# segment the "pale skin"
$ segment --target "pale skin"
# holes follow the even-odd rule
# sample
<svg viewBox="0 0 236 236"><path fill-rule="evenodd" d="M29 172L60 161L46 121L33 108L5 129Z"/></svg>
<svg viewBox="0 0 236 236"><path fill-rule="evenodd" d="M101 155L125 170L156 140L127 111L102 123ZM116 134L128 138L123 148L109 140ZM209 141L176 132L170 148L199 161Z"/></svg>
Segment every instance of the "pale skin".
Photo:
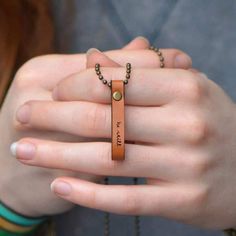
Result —
<svg viewBox="0 0 236 236"><path fill-rule="evenodd" d="M17 110L15 118L15 129L19 132L27 130L62 133L73 137L68 143L68 136L62 136L61 140L57 138L53 141L46 139L41 135L28 136L24 138L19 137L16 152L17 159L29 168L34 166L64 170L59 177L56 177L51 186L53 192L58 196L58 205L63 204L59 200L61 198L73 203L119 214L140 215L152 215L165 217L204 228L223 229L235 226L236 214L235 194L236 142L235 127L236 129L235 105L228 95L216 84L201 73L189 70L190 64L181 68L172 68L173 64L163 49L163 53L166 58L166 69L158 69L156 64L152 64L157 58L151 58L151 52L146 50L137 52L126 49L121 54L127 56L121 60L121 56L114 57L97 52L90 52L87 58L87 68L79 72L75 71L58 76L58 72L49 73L52 77L50 81L44 82L39 87L47 90L47 97L43 97L42 101L32 101L32 94L26 95L12 107L13 113ZM124 77L124 69L119 66L130 60L133 66L131 81L126 88L126 139L134 143L126 143L126 160L122 162L112 161L109 138L111 134L110 125L110 90L98 80L93 68L95 61L101 63L104 76L108 79L119 79ZM146 184L137 186L117 185L111 185L107 186L97 182L103 175L112 176L146 177ZM88 179L75 178L75 174L65 177L61 175L68 172L73 173L82 173L97 177L95 181ZM90 142L75 142L77 136L89 138ZM26 83L22 87L29 92L34 90ZM145 53L148 53L149 60L143 60ZM53 101L49 99L49 95L53 91ZM139 57L133 55L140 52L144 54ZM24 101L29 101L24 105L17 109ZM127 52L131 53L128 59ZM31 71L35 68L31 65ZM36 96L33 100L39 100Z"/></svg>
<svg viewBox="0 0 236 236"><path fill-rule="evenodd" d="M54 170L47 168L36 167L24 165L14 158L12 158L9 148L13 142L17 141L24 137L33 137L39 139L43 139L68 142L95 141L98 138L91 138L74 135L62 132L49 131L31 128L26 128L16 120L16 113L20 106L28 101L35 100L52 101L52 91L59 81L72 74L80 72L86 68L86 54L66 55L54 55L47 55L35 58L29 61L18 70L0 112L0 131L2 135L0 146L0 200L19 212L31 216L40 216L46 214L56 214L67 210L71 208L73 204L58 197L50 191L50 184L57 176L75 176L81 179L87 179L93 182L98 182L103 177L85 173L61 170ZM142 38L137 38L123 48L123 50L116 50L105 52L108 56L118 63L123 65L129 60L135 66L159 67L159 63L155 55L148 50L149 42ZM166 67L189 68L191 64L189 57L181 51L176 49L162 49L163 53L166 59ZM138 58L132 56L135 54L145 58L144 62Z"/></svg>

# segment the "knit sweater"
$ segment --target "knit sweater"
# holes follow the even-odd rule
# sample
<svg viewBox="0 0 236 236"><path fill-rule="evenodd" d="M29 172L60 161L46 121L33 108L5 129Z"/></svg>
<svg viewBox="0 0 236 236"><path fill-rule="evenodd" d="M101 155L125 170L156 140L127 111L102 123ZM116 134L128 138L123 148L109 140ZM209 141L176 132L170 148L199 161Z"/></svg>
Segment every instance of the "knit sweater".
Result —
<svg viewBox="0 0 236 236"><path fill-rule="evenodd" d="M232 98L236 100L236 34L236 0L230 0L118 0L67 0L53 0L54 17L56 21L57 48L60 53L81 53L92 47L104 50L121 47L136 36L142 35L146 37L156 46L163 48L179 48L188 53L192 58L194 67L207 74L209 78L221 86ZM104 212L77 205L73 210L62 215L55 217L57 228L57 236L88 236L103 235L104 223ZM223 236L223 231L206 230L157 216L140 216L141 235L156 236L156 235L167 236L173 235L178 236ZM110 214L111 236L117 236L134 235L134 221L133 216ZM110 183L131 184L133 178L123 177L110 177ZM138 183L143 183L144 179L140 178Z"/></svg>

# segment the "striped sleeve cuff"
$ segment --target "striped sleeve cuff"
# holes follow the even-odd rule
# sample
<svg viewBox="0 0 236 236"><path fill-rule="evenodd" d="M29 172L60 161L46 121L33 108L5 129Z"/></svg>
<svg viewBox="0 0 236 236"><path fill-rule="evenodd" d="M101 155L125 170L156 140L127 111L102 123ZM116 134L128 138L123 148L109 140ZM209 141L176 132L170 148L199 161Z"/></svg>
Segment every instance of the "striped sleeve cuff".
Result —
<svg viewBox="0 0 236 236"><path fill-rule="evenodd" d="M9 207L4 204L4 203L0 201L0 236L23 235L30 235L31 232L35 231L35 230L41 223L45 222L48 218L49 217L31 217L25 216L15 211Z"/></svg>

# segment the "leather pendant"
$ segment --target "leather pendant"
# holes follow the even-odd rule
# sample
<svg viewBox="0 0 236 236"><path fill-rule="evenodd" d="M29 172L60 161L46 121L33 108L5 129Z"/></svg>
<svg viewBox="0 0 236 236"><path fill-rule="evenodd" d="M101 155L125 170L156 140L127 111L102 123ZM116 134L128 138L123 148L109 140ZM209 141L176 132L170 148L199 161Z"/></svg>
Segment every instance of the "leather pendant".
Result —
<svg viewBox="0 0 236 236"><path fill-rule="evenodd" d="M112 80L111 83L111 120L112 146L112 160L124 160L125 158L125 137L124 116L125 86L123 80Z"/></svg>

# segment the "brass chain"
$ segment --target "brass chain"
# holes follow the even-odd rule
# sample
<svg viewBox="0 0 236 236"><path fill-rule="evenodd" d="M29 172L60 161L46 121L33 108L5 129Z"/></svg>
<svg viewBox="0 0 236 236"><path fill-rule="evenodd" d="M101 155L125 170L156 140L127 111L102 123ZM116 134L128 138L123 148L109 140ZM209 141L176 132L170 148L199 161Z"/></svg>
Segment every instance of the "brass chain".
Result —
<svg viewBox="0 0 236 236"><path fill-rule="evenodd" d="M101 74L100 65L101 64L97 63L95 64L95 68L96 74L98 75L99 81L100 79L103 83L104 84L109 86L107 87L111 87L111 81L108 82L105 78L104 80L104 76ZM127 79L123 80L124 84L128 84L128 80L130 79L131 69L131 65L132 64L128 63L126 65L126 78Z"/></svg>

